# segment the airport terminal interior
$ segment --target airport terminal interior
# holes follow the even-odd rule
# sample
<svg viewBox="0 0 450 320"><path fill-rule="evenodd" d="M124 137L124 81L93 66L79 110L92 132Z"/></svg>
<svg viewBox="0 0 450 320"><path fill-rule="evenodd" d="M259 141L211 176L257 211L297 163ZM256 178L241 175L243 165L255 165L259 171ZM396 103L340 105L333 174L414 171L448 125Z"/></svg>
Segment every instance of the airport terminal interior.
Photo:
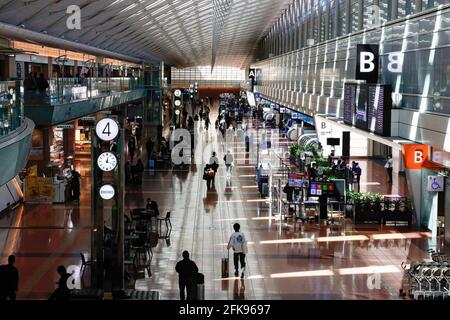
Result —
<svg viewBox="0 0 450 320"><path fill-rule="evenodd" d="M0 0L0 300L450 300L450 2L446 0L50 0L31 1Z"/></svg>

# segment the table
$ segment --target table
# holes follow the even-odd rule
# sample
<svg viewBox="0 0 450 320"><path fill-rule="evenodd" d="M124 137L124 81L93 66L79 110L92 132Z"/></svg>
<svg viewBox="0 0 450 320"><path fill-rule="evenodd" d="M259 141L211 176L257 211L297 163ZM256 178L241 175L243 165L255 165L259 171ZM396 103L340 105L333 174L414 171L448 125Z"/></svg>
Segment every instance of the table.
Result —
<svg viewBox="0 0 450 320"><path fill-rule="evenodd" d="M157 217L158 217L155 211L153 210L147 210L147 208L138 208L132 210L132 220L134 220L138 222L149 222L150 224L151 230L153 230L153 226L155 226L156 230L156 234L157 232L159 234ZM155 223L153 225L152 219L154 218L155 219Z"/></svg>
<svg viewBox="0 0 450 320"><path fill-rule="evenodd" d="M339 220L342 219L345 221L345 202L336 200L329 200L328 205L329 206L328 213L331 217L331 222L334 223L334 218L336 214L339 218ZM335 205L337 205L337 209L335 211L334 206ZM341 207L342 205L342 209L341 211ZM331 210L330 208L331 206Z"/></svg>
<svg viewBox="0 0 450 320"><path fill-rule="evenodd" d="M307 214L312 212L313 211L314 213L314 217L317 216L321 217L320 216L320 205L319 201L312 200L308 200L303 202L305 215L307 218L307 220L310 216ZM320 224L320 221L319 222Z"/></svg>

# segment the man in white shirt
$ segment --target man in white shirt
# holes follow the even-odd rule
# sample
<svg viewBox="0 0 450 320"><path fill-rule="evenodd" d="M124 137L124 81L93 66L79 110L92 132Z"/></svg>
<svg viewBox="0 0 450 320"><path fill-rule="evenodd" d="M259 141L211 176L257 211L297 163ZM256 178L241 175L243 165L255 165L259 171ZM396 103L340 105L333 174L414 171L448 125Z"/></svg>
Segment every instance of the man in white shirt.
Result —
<svg viewBox="0 0 450 320"><path fill-rule="evenodd" d="M385 167L387 171L389 179L388 183L391 184L392 184L393 178L392 180L393 165L393 161L392 156L389 155L386 162Z"/></svg>
<svg viewBox="0 0 450 320"><path fill-rule="evenodd" d="M246 265L245 260L246 255L248 251L247 245L247 241L244 234L240 230L240 226L237 222L233 225L234 233L230 237L228 244L227 249L233 248L234 255L233 256L234 260L235 272L235 276L239 276L239 261L242 269L241 278L244 278L244 273Z"/></svg>
<svg viewBox="0 0 450 320"><path fill-rule="evenodd" d="M231 176L233 163L234 160L230 150L228 150L226 155L225 155L224 159L226 166L227 176L228 180Z"/></svg>

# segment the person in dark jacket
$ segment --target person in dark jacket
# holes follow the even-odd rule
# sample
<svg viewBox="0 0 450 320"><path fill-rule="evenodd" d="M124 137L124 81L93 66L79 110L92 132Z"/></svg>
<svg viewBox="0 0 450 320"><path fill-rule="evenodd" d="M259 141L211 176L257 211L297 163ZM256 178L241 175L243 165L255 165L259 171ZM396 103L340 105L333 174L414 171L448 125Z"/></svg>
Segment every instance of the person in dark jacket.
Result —
<svg viewBox="0 0 450 320"><path fill-rule="evenodd" d="M15 260L15 256L11 254L8 258L8 264L0 267L0 301L9 299L10 300L16 300L16 293L18 290L19 274L18 269L14 266Z"/></svg>
<svg viewBox="0 0 450 320"><path fill-rule="evenodd" d="M81 186L80 182L81 176L76 170L72 170L72 178L70 181L70 183L72 191L72 200L75 201L79 202L80 200L80 194Z"/></svg>
<svg viewBox="0 0 450 320"><path fill-rule="evenodd" d="M157 202L152 200L151 198L147 198L147 202L146 207L147 210L153 210L158 217L159 215L159 211Z"/></svg>
<svg viewBox="0 0 450 320"><path fill-rule="evenodd" d="M39 77L38 79L37 77L37 85L39 92L40 93L42 94L46 92L46 91L49 87L49 84L47 78L46 80L43 73L41 73Z"/></svg>
<svg viewBox="0 0 450 320"><path fill-rule="evenodd" d="M182 255L183 255L183 260L179 261L176 266L175 269L179 276L180 300L186 300L185 289L187 292L187 300L194 300L195 298L193 295L195 287L195 276L199 271L197 266L194 261L190 260L188 251L184 251Z"/></svg>
<svg viewBox="0 0 450 320"><path fill-rule="evenodd" d="M60 280L56 283L58 284L58 288L53 292L49 299L50 300L68 300L70 297L70 290L67 285L68 280L70 276L67 272L66 268L64 266L60 265L57 269L58 274L60 275Z"/></svg>

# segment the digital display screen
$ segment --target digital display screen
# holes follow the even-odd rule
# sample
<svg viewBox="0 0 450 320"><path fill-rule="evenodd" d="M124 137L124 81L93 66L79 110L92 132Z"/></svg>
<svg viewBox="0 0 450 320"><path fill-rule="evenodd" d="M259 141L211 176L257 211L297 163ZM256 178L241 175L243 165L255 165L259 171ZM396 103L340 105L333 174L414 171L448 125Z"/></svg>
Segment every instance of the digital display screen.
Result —
<svg viewBox="0 0 450 320"><path fill-rule="evenodd" d="M361 85L357 87L356 95L355 112L356 117L355 122L355 127L367 130L368 126L368 90L367 86L363 85Z"/></svg>
<svg viewBox="0 0 450 320"><path fill-rule="evenodd" d="M309 195L312 196L326 196L333 197L335 194L335 187L334 182L311 182L309 188Z"/></svg>
<svg viewBox="0 0 450 320"><path fill-rule="evenodd" d="M385 136L390 136L390 124L392 100L390 86L373 84L345 84L344 109L344 123L369 132Z"/></svg>
<svg viewBox="0 0 450 320"><path fill-rule="evenodd" d="M345 93L344 98L344 123L350 125L354 125L353 120L354 122L354 112L356 101L356 91L357 85L355 84L345 84L345 88L344 89Z"/></svg>

